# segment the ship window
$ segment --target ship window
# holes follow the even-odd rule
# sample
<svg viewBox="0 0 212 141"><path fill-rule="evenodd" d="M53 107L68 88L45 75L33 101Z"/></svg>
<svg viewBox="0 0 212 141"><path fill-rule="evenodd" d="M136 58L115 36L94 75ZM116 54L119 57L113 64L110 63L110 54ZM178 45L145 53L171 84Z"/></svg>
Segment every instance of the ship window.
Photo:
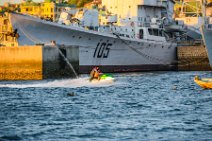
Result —
<svg viewBox="0 0 212 141"><path fill-rule="evenodd" d="M157 29L153 29L152 32L154 36L158 36L158 30Z"/></svg>
<svg viewBox="0 0 212 141"><path fill-rule="evenodd" d="M158 36L162 36L162 31L157 29L150 29L149 27L148 31L150 35Z"/></svg>
<svg viewBox="0 0 212 141"><path fill-rule="evenodd" d="M149 35L153 35L153 33L152 29L148 29Z"/></svg>
<svg viewBox="0 0 212 141"><path fill-rule="evenodd" d="M143 39L143 29L140 29L139 32L139 39Z"/></svg>
<svg viewBox="0 0 212 141"><path fill-rule="evenodd" d="M138 21L142 21L142 17L138 17Z"/></svg>
<svg viewBox="0 0 212 141"><path fill-rule="evenodd" d="M158 33L160 33L157 35L162 36L162 31L160 29Z"/></svg>

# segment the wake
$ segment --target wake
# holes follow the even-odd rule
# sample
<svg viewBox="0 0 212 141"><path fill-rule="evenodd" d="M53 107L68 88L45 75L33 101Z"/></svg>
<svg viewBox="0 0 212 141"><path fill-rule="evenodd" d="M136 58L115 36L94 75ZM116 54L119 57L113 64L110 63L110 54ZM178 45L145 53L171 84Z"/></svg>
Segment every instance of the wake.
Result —
<svg viewBox="0 0 212 141"><path fill-rule="evenodd" d="M110 86L115 85L115 82L107 83L92 83L90 82L88 77L83 77L85 78L69 79L56 80L52 80L46 81L48 80L38 81L31 81L23 83L24 82L17 81L11 82L13 83L6 84L7 81L4 82L0 84L0 87L15 88L59 88L70 88L87 87L106 87Z"/></svg>

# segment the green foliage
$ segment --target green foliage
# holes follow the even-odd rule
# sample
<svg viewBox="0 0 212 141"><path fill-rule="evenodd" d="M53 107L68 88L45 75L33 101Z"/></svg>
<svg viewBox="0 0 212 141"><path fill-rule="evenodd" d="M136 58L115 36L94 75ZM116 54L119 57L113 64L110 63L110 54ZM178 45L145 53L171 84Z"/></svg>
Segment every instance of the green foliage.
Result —
<svg viewBox="0 0 212 141"><path fill-rule="evenodd" d="M72 5L76 5L78 7L82 7L86 4L93 1L94 0L68 0L68 4Z"/></svg>
<svg viewBox="0 0 212 141"><path fill-rule="evenodd" d="M53 2L55 1L53 0L44 0L44 2L48 3Z"/></svg>
<svg viewBox="0 0 212 141"><path fill-rule="evenodd" d="M32 3L34 1L32 0L26 0L27 3Z"/></svg>

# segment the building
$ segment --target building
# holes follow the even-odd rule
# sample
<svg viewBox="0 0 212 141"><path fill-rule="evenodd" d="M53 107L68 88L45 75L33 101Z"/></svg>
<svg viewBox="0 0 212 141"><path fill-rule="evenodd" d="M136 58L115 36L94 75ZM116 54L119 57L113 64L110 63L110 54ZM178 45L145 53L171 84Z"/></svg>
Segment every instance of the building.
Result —
<svg viewBox="0 0 212 141"><path fill-rule="evenodd" d="M23 14L27 14L37 16L39 16L41 11L40 10L40 4L38 3L31 3L23 2L25 3L21 3L20 6L20 12Z"/></svg>
<svg viewBox="0 0 212 141"><path fill-rule="evenodd" d="M121 25L121 21L126 20L137 22L143 22L150 21L152 18L156 18L161 19L165 17L168 19L166 20L172 20L172 18L174 11L173 7L175 2L172 0L158 0L160 1L152 0L125 0L123 3L123 0L102 0L102 6L107 12L108 13L112 15L117 15L117 21L118 25Z"/></svg>
<svg viewBox="0 0 212 141"><path fill-rule="evenodd" d="M0 12L10 12L13 11L11 12L18 10L19 6L18 4L11 4L7 2L6 4L5 2L3 6L0 6Z"/></svg>
<svg viewBox="0 0 212 141"><path fill-rule="evenodd" d="M25 2L20 5L20 12L24 14L27 14L36 16L41 18L46 19L53 21L57 21L60 15L62 10L66 7L70 7L70 6L65 4L59 3L50 2L36 3L29 3Z"/></svg>
<svg viewBox="0 0 212 141"><path fill-rule="evenodd" d="M12 26L9 20L10 18L9 19L9 14L7 13L0 15L0 46L18 46L17 38L17 34L12 34L14 33L14 29L13 31Z"/></svg>
<svg viewBox="0 0 212 141"><path fill-rule="evenodd" d="M56 3L52 2L43 2L45 3L41 3L40 10L41 10L40 13L40 17L43 18L52 19L54 22L57 18L57 8Z"/></svg>
<svg viewBox="0 0 212 141"><path fill-rule="evenodd" d="M206 11L206 16L212 17L212 0L208 0Z"/></svg>

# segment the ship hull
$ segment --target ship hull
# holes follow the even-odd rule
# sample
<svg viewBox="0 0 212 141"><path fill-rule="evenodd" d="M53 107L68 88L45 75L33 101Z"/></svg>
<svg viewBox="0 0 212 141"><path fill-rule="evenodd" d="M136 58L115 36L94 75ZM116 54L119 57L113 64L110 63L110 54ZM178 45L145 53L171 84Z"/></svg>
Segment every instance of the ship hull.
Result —
<svg viewBox="0 0 212 141"><path fill-rule="evenodd" d="M17 29L20 36L18 39L19 45L23 45L46 44L53 40L58 44L71 45L79 46L79 69L80 73L89 73L93 66L100 66L100 70L101 69L106 72L123 72L142 71L146 71L175 70L175 67L172 62L176 62L176 43L160 42L128 38L124 37L120 37L116 35L86 30L82 28L77 27L73 27L62 25L55 23L45 21L27 16L16 14L12 14L11 19L13 27Z"/></svg>
<svg viewBox="0 0 212 141"><path fill-rule="evenodd" d="M212 69L212 30L207 28L204 28L202 29L203 33L203 38L207 51L209 62Z"/></svg>

